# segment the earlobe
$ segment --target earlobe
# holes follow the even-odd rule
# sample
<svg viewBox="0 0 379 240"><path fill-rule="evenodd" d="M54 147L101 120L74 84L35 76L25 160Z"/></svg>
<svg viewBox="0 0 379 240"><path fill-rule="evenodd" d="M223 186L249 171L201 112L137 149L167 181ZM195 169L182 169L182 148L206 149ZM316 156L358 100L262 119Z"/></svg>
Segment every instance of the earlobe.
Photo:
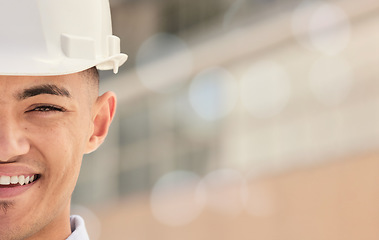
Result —
<svg viewBox="0 0 379 240"><path fill-rule="evenodd" d="M112 92L107 92L100 96L99 96L94 106L94 110L92 119L93 123L93 130L91 135L88 140L87 147L85 153L89 153L95 150L102 144L108 133L109 127L114 117L116 109L116 95Z"/></svg>

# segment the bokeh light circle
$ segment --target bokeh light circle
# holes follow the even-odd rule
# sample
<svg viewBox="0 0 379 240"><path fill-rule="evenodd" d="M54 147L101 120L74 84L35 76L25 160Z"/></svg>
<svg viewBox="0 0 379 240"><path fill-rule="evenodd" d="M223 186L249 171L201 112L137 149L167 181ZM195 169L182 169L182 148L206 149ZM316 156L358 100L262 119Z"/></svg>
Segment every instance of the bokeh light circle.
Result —
<svg viewBox="0 0 379 240"><path fill-rule="evenodd" d="M158 33L148 39L143 43L138 51L136 58L136 70L139 77L143 84L150 90L162 93L170 92L176 90L182 86L185 80L192 71L193 63L192 54L187 45L182 39L175 35L164 33Z"/></svg>
<svg viewBox="0 0 379 240"><path fill-rule="evenodd" d="M313 44L316 48L326 54L333 55L337 54L346 48L350 40L350 24L347 16L343 10L335 5L325 3L320 6L314 13L311 18L309 27L310 37Z"/></svg>
<svg viewBox="0 0 379 240"><path fill-rule="evenodd" d="M244 178L241 173L235 170L231 169L222 169L211 172L204 177L202 183L207 192L207 204L208 208L220 213L227 215L236 215L243 211L247 196L247 187L246 182Z"/></svg>
<svg viewBox="0 0 379 240"><path fill-rule="evenodd" d="M351 38L351 25L348 17L344 10L334 4L321 1L313 1L309 0L307 1L303 1L295 10L292 16L292 30L294 35L300 44L309 49L321 51L322 53L330 55L336 55L346 48Z"/></svg>
<svg viewBox="0 0 379 240"><path fill-rule="evenodd" d="M158 180L153 188L150 198L150 205L155 218L162 223L171 226L178 226L185 225L196 219L203 209L206 199L206 193L200 182L200 178L194 173L187 171L175 171L165 175Z"/></svg>
<svg viewBox="0 0 379 240"><path fill-rule="evenodd" d="M236 104L237 96L237 90L236 81L230 73L224 69L218 67L214 68L208 69L198 74L191 83L189 91L189 98L192 106L198 115L207 120L211 121L219 119L229 114Z"/></svg>
<svg viewBox="0 0 379 240"><path fill-rule="evenodd" d="M309 77L310 86L311 90L318 101L326 105L331 106L335 106L341 104L346 98L350 92L353 86L354 74L351 65L345 60L341 58L331 57L324 57L315 62L311 69Z"/></svg>
<svg viewBox="0 0 379 240"><path fill-rule="evenodd" d="M291 85L289 77L284 67L274 62L265 61L254 64L247 72L244 76L241 81L240 87L242 103L252 116L259 118L268 118L276 115L280 113L288 103L291 93Z"/></svg>

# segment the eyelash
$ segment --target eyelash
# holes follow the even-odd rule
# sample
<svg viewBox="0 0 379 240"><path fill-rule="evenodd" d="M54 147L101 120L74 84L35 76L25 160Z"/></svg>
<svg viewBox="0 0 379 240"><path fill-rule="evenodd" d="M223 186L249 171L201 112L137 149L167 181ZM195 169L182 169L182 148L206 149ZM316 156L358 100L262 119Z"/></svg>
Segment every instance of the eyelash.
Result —
<svg viewBox="0 0 379 240"><path fill-rule="evenodd" d="M27 112L65 112L66 110L64 108L53 105L39 105L41 106L37 106L30 110L26 111Z"/></svg>

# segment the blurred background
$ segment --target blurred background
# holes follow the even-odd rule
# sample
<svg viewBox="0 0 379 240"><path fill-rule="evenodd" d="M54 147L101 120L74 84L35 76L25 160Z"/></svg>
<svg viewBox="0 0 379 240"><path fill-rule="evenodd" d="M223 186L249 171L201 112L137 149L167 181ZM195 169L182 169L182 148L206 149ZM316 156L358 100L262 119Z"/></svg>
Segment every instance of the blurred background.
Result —
<svg viewBox="0 0 379 240"><path fill-rule="evenodd" d="M85 217L91 239L176 240L242 239L277 240L334 240L379 239L379 80L379 2L374 0L307 1L295 0L111 0L114 35L121 37L122 51L129 55L129 59L118 75L108 72L101 72L101 89L115 91L119 99L117 115L106 142L95 152L85 157L80 178L73 197L73 212Z"/></svg>

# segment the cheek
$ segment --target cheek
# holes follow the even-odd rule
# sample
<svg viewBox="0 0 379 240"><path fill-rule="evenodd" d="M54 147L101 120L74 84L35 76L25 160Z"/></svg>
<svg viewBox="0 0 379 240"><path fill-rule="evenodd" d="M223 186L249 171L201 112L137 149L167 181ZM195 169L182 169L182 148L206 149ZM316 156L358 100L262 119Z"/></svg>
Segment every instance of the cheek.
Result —
<svg viewBox="0 0 379 240"><path fill-rule="evenodd" d="M62 123L43 128L34 128L29 130L31 137L31 145L32 143L31 155L34 156L41 162L45 169L42 174L43 185L46 196L50 196L49 200L46 202L52 209L57 204L64 205L68 202L75 187L79 174L82 161L84 145L87 134L85 130L87 128L79 121L69 121Z"/></svg>
<svg viewBox="0 0 379 240"><path fill-rule="evenodd" d="M30 125L27 129L31 149L37 156L41 156L41 161L44 161L44 165L48 170L46 174L52 174L59 178L64 178L68 174L72 177L77 175L79 171L83 154L87 139L90 124L84 119L76 118L74 119L66 119L66 121L45 122L45 124L37 125Z"/></svg>
<svg viewBox="0 0 379 240"><path fill-rule="evenodd" d="M72 113L68 113L63 115L63 117L45 118L33 119L33 121L25 121L25 128L27 132L28 138L32 139L32 143L35 142L40 143L37 145L45 144L50 149L59 150L68 152L72 149L82 149L86 142L87 137L90 131L90 127L91 125L88 117Z"/></svg>

